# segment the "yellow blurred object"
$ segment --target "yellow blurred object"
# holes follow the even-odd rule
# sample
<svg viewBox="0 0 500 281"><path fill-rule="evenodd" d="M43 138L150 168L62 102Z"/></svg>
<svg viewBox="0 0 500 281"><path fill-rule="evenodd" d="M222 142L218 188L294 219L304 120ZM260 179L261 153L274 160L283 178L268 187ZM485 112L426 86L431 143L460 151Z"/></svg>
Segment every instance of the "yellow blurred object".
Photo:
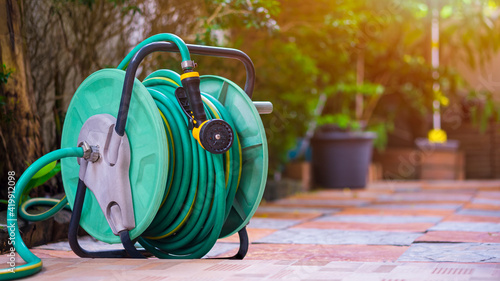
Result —
<svg viewBox="0 0 500 281"><path fill-rule="evenodd" d="M442 96L441 95L440 100L441 105L446 106L448 106L449 102L449 100L446 96Z"/></svg>
<svg viewBox="0 0 500 281"><path fill-rule="evenodd" d="M440 129L433 129L429 131L428 136L429 142L434 143L445 143L447 140L447 135L445 131Z"/></svg>
<svg viewBox="0 0 500 281"><path fill-rule="evenodd" d="M434 98L439 101L441 105L446 106L450 105L449 104L449 98L444 95L440 90L436 90L438 91L434 91Z"/></svg>

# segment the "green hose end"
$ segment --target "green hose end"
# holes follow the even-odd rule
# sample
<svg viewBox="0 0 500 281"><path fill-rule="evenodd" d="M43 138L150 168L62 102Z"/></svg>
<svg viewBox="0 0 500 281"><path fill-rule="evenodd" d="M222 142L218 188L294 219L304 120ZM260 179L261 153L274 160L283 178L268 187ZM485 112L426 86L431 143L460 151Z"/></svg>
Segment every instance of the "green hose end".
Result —
<svg viewBox="0 0 500 281"><path fill-rule="evenodd" d="M18 279L31 276L41 271L42 267L42 262L39 258L37 263L36 261L31 264L27 264L19 266L4 269L0 269L0 280L11 280Z"/></svg>

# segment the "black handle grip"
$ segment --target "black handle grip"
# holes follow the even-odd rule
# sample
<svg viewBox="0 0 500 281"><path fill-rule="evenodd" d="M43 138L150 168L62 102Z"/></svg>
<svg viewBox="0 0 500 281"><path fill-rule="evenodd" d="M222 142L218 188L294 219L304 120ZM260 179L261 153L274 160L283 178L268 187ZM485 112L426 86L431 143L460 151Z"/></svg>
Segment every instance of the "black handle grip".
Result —
<svg viewBox="0 0 500 281"><path fill-rule="evenodd" d="M183 87L187 95L187 99L188 99L191 111L191 114L193 118L193 123L194 127L199 127L203 122L207 120L207 118L204 110L204 106L201 98L200 87L200 76L195 76L193 77L188 77L181 80Z"/></svg>

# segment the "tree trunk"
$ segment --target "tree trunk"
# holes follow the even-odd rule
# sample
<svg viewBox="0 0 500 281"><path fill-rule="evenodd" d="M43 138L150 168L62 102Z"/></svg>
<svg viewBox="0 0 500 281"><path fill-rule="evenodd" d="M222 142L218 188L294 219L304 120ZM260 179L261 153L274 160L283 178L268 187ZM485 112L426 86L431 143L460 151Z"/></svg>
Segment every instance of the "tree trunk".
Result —
<svg viewBox="0 0 500 281"><path fill-rule="evenodd" d="M28 166L42 154L42 147L34 93L32 88L31 71L25 45L23 25L23 4L21 0L0 0L0 75L4 78L7 73L12 72L6 81L0 81L0 187L0 197L5 198L6 192L8 171L14 171L17 179Z"/></svg>

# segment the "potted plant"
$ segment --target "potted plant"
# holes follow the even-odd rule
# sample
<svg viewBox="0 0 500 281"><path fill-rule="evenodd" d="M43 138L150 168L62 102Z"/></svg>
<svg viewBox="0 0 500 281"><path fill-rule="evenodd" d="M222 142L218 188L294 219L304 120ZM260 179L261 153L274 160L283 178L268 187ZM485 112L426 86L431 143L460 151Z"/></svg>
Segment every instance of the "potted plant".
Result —
<svg viewBox="0 0 500 281"><path fill-rule="evenodd" d="M366 184L369 167L371 160L374 141L378 135L373 130L386 129L383 122L377 125L370 120L375 106L384 92L382 85L361 82L358 78L357 83L340 83L330 88L330 102L326 104L323 114L317 120L318 127L312 140L312 161L315 185L330 188L363 188Z"/></svg>

